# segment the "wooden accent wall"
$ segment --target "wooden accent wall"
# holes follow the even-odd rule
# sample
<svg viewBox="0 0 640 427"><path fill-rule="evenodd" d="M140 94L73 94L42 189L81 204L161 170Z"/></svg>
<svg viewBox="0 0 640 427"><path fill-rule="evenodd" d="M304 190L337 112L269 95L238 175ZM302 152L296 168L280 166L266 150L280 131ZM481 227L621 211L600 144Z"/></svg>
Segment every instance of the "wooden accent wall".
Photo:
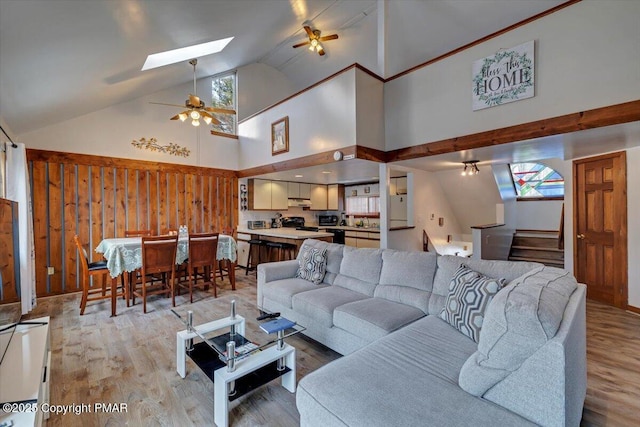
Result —
<svg viewBox="0 0 640 427"><path fill-rule="evenodd" d="M124 236L124 230L152 229L156 235L185 224L191 232L222 231L236 226L238 215L237 176L235 171L190 166L36 150L27 150L33 198L36 269L36 288L38 297L77 291L81 288L76 249L72 239L76 233L85 244L91 261L103 260L94 250L103 238ZM47 266L54 267L54 275L47 275Z"/></svg>
<svg viewBox="0 0 640 427"><path fill-rule="evenodd" d="M5 303L10 303L19 301L19 286L18 282L19 270L17 240L13 238L18 232L18 203L5 199L0 199L0 304Z"/></svg>

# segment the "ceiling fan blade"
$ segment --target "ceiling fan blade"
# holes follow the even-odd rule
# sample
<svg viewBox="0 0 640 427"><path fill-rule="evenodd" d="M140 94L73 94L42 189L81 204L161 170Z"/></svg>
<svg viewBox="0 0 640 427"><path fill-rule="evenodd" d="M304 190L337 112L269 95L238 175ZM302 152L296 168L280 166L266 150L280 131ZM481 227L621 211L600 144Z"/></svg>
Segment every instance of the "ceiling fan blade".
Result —
<svg viewBox="0 0 640 427"><path fill-rule="evenodd" d="M314 33L313 32L309 26L305 26L303 27L309 37L312 38L314 37Z"/></svg>
<svg viewBox="0 0 640 427"><path fill-rule="evenodd" d="M178 120L180 115L182 114L189 115L189 113L193 110L187 110L183 111L170 118L170 120Z"/></svg>
<svg viewBox="0 0 640 427"><path fill-rule="evenodd" d="M308 41L300 43L299 43L295 45L293 45L293 48L303 47L302 46L308 45L311 43Z"/></svg>
<svg viewBox="0 0 640 427"><path fill-rule="evenodd" d="M170 106L175 107L184 108L184 105L170 104L166 103L150 102L148 103L158 105Z"/></svg>
<svg viewBox="0 0 640 427"><path fill-rule="evenodd" d="M177 120L179 119L179 115L176 115L172 117L171 116L170 120Z"/></svg>
<svg viewBox="0 0 640 427"><path fill-rule="evenodd" d="M331 34L333 35L324 36L319 38L320 41L325 41L337 39L339 38L337 34Z"/></svg>
<svg viewBox="0 0 640 427"><path fill-rule="evenodd" d="M217 113L228 114L236 114L236 111L232 109L228 109L211 107L206 107L202 109L209 112Z"/></svg>

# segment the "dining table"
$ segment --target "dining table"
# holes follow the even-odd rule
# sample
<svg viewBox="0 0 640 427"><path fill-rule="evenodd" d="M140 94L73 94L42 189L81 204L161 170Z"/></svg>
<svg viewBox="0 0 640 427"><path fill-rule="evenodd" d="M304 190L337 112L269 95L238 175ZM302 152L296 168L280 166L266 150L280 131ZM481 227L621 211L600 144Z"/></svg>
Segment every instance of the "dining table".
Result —
<svg viewBox="0 0 640 427"><path fill-rule="evenodd" d="M118 237L103 239L95 249L96 252L102 254L107 262L107 268L112 279L115 279L125 272L132 272L142 268L142 237ZM237 244L235 240L232 236L224 234L219 234L217 250L217 261L228 261L230 264L228 271L229 279L231 284L232 290L235 290L235 268L237 260ZM189 252L188 243L188 238L179 238L176 253L176 264L181 264L187 260Z"/></svg>

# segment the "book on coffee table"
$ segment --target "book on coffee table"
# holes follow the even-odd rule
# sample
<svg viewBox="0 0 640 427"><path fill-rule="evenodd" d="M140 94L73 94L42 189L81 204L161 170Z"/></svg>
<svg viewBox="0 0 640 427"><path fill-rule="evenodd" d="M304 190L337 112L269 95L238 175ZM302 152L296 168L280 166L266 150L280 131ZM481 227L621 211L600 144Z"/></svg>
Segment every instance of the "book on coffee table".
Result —
<svg viewBox="0 0 640 427"><path fill-rule="evenodd" d="M265 333L271 334L276 332L294 327L296 323L285 318L275 319L261 324L260 327Z"/></svg>

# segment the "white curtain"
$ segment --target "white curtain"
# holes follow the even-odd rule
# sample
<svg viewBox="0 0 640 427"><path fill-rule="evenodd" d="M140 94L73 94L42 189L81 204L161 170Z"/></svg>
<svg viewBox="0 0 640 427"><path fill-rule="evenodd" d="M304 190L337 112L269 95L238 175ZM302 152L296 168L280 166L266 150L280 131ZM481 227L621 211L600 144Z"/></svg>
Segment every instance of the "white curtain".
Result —
<svg viewBox="0 0 640 427"><path fill-rule="evenodd" d="M26 148L24 144L17 142L15 149L9 142L6 146L6 164L5 168L6 176L6 199L18 202L19 230L20 279L22 314L26 314L34 308L36 304L35 271L35 257L33 227L33 220L30 183L26 158Z"/></svg>

